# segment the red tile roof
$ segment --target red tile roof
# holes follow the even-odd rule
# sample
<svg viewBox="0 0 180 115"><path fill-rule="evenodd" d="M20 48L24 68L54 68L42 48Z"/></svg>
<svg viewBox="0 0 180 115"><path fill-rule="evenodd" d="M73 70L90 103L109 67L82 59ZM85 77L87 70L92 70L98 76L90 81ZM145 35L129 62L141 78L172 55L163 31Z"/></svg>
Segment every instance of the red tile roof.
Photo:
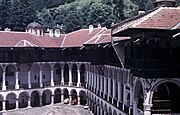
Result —
<svg viewBox="0 0 180 115"><path fill-rule="evenodd" d="M112 34L116 34L116 33L120 32L129 28L144 28L161 29L170 29L174 26L179 22L180 22L180 9L178 6L177 8L173 7L174 8L168 7L161 7L157 9L155 9L143 15L140 15L131 19L125 21L113 27L113 31Z"/></svg>
<svg viewBox="0 0 180 115"><path fill-rule="evenodd" d="M23 32L11 32L13 31L9 32L1 31L0 34L0 46L3 47L30 47L28 46L35 47L60 47L60 45L63 39L64 35L60 36L62 37L56 38L52 38L45 34L44 36L36 36L29 33Z"/></svg>
<svg viewBox="0 0 180 115"><path fill-rule="evenodd" d="M94 29L90 34L88 29L83 29L70 33L66 35L64 40L61 46L62 47L80 47L84 45L82 44L85 44L89 41L93 39L95 39L95 37L104 31L108 30L105 28L94 28Z"/></svg>

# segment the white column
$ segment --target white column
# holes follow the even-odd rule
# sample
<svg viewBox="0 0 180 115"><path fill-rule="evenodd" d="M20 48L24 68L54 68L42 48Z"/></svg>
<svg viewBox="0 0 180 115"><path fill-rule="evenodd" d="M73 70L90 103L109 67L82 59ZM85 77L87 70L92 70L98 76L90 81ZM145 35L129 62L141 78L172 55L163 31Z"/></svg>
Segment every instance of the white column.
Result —
<svg viewBox="0 0 180 115"><path fill-rule="evenodd" d="M64 85L64 71L65 70L61 69L61 85Z"/></svg>
<svg viewBox="0 0 180 115"><path fill-rule="evenodd" d="M31 108L31 98L29 96L28 103L28 108Z"/></svg>
<svg viewBox="0 0 180 115"><path fill-rule="evenodd" d="M78 105L80 105L80 96L78 96Z"/></svg>
<svg viewBox="0 0 180 115"><path fill-rule="evenodd" d="M102 80L103 76L100 75L99 78L100 76L100 81L101 83L100 88L100 92L104 92L102 91L103 87L103 78Z"/></svg>
<svg viewBox="0 0 180 115"><path fill-rule="evenodd" d="M111 96L111 80L112 79L108 78L108 96Z"/></svg>
<svg viewBox="0 0 180 115"><path fill-rule="evenodd" d="M122 101L121 96L121 92L122 94L121 89L121 84L122 83L118 82L118 101L122 102L120 101Z"/></svg>
<svg viewBox="0 0 180 115"><path fill-rule="evenodd" d="M16 109L19 109L19 106L18 99L16 99Z"/></svg>
<svg viewBox="0 0 180 115"><path fill-rule="evenodd" d="M28 71L28 87L30 90L31 86L31 80L30 75L31 77L31 71Z"/></svg>
<svg viewBox="0 0 180 115"><path fill-rule="evenodd" d="M70 69L69 70L69 86L72 86L72 73Z"/></svg>
<svg viewBox="0 0 180 115"><path fill-rule="evenodd" d="M137 100L136 98L133 102L133 114L136 115L137 113L137 104L136 100Z"/></svg>
<svg viewBox="0 0 180 115"><path fill-rule="evenodd" d="M51 86L54 86L54 78L53 80L54 76L54 71L55 70L51 69Z"/></svg>
<svg viewBox="0 0 180 115"><path fill-rule="evenodd" d="M77 70L78 78L77 87L80 87L81 86L80 77L80 70Z"/></svg>
<svg viewBox="0 0 180 115"><path fill-rule="evenodd" d="M1 111L6 111L6 103L5 102L7 101L3 100L3 104L2 107L3 105L3 110Z"/></svg>
<svg viewBox="0 0 180 115"><path fill-rule="evenodd" d="M99 81L99 75L96 75L96 87L98 91L99 89L99 83L98 85Z"/></svg>
<svg viewBox="0 0 180 115"><path fill-rule="evenodd" d="M96 87L96 82L97 78L96 80L96 75L97 74L93 73L94 85L94 89L98 89ZM95 91L95 93L96 93L96 92Z"/></svg>
<svg viewBox="0 0 180 115"><path fill-rule="evenodd" d="M4 71L3 70L2 82L2 90L6 90L5 80L5 76L6 72Z"/></svg>
<svg viewBox="0 0 180 115"><path fill-rule="evenodd" d="M39 96L40 106L42 106L42 96Z"/></svg>
<svg viewBox="0 0 180 115"><path fill-rule="evenodd" d="M65 101L64 100L64 96L65 95L61 94L61 102Z"/></svg>
<svg viewBox="0 0 180 115"><path fill-rule="evenodd" d="M106 89L106 84L107 86L106 79L108 78L104 77L104 87L103 85L104 89L104 99L105 97L106 92L107 94Z"/></svg>
<svg viewBox="0 0 180 115"><path fill-rule="evenodd" d="M144 115L151 115L151 107L154 105L150 104L143 103L144 107Z"/></svg>
<svg viewBox="0 0 180 115"><path fill-rule="evenodd" d="M98 104L97 107L97 111L96 109L97 115L99 115L99 108L100 108Z"/></svg>
<svg viewBox="0 0 180 115"><path fill-rule="evenodd" d="M55 104L54 103L54 95L52 95L51 98L51 105Z"/></svg>
<svg viewBox="0 0 180 115"><path fill-rule="evenodd" d="M72 101L72 97L73 96L69 95L69 103L73 102Z"/></svg>
<svg viewBox="0 0 180 115"><path fill-rule="evenodd" d="M18 76L19 72L14 73L16 74L15 77L16 77L15 84L15 89L19 89L19 81Z"/></svg>
<svg viewBox="0 0 180 115"><path fill-rule="evenodd" d="M40 78L40 87L43 87L42 78L42 71L41 69L39 74L40 74L39 78L40 76L39 80Z"/></svg>
<svg viewBox="0 0 180 115"><path fill-rule="evenodd" d="M113 81L113 98L117 97L116 96L116 83L114 79Z"/></svg>
<svg viewBox="0 0 180 115"><path fill-rule="evenodd" d="M126 90L126 85L127 84L123 83L123 111L124 109L124 105L126 102L126 92L125 94Z"/></svg>

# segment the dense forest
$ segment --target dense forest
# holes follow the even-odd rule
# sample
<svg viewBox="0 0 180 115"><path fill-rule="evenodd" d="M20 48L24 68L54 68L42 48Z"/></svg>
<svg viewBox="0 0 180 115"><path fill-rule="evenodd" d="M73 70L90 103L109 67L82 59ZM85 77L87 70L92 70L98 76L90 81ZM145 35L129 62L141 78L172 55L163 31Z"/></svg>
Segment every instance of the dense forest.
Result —
<svg viewBox="0 0 180 115"><path fill-rule="evenodd" d="M154 0L0 0L0 30L4 30L6 28L10 28L11 30L18 31L24 31L28 24L34 21L38 22L44 26L44 29L57 27L56 26L56 25L60 25L62 33L66 33L82 28L86 28L91 24L95 26L99 24L102 26L106 27L110 27L112 23L117 23L123 20L131 17L135 15L137 15L138 10L144 10L146 11L152 9ZM180 4L180 0L177 0L177 5L179 5Z"/></svg>

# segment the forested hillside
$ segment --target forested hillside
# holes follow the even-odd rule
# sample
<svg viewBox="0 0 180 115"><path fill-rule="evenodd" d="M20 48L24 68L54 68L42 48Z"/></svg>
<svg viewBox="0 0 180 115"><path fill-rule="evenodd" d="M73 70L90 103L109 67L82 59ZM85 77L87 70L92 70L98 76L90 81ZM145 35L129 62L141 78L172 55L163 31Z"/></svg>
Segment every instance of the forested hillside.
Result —
<svg viewBox="0 0 180 115"><path fill-rule="evenodd" d="M112 23L117 23L127 18L129 18L135 15L137 15L138 10L144 10L146 11L153 8L153 4L154 0L0 0L0 29L3 30L8 27L12 30L20 31L24 31L27 25L31 22L36 21L40 23L44 26L45 29L50 28L54 28L57 24L60 25L63 33L67 33L81 28L86 28L91 24L95 25L96 27L99 23L103 26L110 27ZM177 0L177 5L179 5L180 4L180 0Z"/></svg>

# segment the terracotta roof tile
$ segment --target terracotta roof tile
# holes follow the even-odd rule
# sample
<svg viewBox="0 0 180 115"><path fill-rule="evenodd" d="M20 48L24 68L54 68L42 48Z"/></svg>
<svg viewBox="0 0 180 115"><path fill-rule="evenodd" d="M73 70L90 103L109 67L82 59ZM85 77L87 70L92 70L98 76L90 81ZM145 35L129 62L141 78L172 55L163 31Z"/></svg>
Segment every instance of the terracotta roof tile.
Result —
<svg viewBox="0 0 180 115"><path fill-rule="evenodd" d="M119 24L114 26L113 33L114 34L127 29L130 28L145 28L162 29L170 29L176 24L179 22L180 22L180 9L179 7L175 8L177 7L170 8L172 7L160 7L160 8L153 10L143 15L140 15L128 20L123 22Z"/></svg>
<svg viewBox="0 0 180 115"><path fill-rule="evenodd" d="M58 38L52 38L45 34L44 36L37 36L24 32L11 32L13 31L9 32L1 31L0 34L0 46L3 47L23 47L21 46L28 47L28 46L35 47L60 47L60 45L64 36L62 36ZM22 43L25 42L24 44Z"/></svg>

